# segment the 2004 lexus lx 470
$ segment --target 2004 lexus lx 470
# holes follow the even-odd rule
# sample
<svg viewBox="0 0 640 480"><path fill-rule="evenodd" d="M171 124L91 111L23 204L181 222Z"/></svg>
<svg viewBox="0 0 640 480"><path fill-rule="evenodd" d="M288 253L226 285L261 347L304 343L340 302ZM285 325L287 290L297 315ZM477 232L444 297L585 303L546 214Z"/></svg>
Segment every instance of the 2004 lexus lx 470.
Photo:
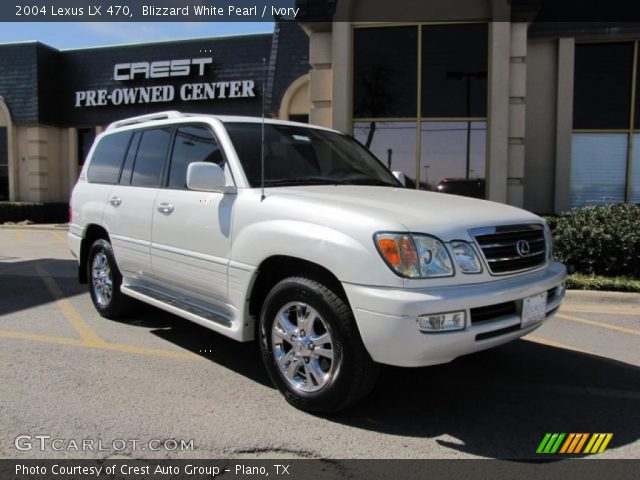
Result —
<svg viewBox="0 0 640 480"><path fill-rule="evenodd" d="M283 121L164 112L115 122L96 138L72 195L69 247L78 260L80 281L88 283L92 301L102 317L115 318L123 315L133 297L239 341L258 340L268 375L292 405L309 411L334 412L359 400L373 388L379 364L412 367L446 363L460 356L503 344L528 334L555 313L564 297L565 266L554 261L550 231L542 218L503 204L405 188L392 172L350 136L332 130Z"/></svg>

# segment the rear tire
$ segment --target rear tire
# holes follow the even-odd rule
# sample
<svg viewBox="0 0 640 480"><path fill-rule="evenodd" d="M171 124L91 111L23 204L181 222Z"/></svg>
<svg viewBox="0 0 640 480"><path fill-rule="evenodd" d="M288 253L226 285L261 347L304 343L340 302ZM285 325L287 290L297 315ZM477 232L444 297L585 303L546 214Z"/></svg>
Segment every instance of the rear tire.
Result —
<svg viewBox="0 0 640 480"><path fill-rule="evenodd" d="M87 262L87 274L89 289L94 306L101 316L110 319L116 319L121 317L128 311L131 304L131 299L123 294L120 289L122 282L122 276L117 265L111 244L107 240L98 239L93 244L89 252Z"/></svg>
<svg viewBox="0 0 640 480"><path fill-rule="evenodd" d="M379 366L374 363L364 346L351 310L344 300L326 285L311 279L302 277L290 277L277 283L266 297L261 314L259 330L261 352L264 364L271 379L290 404L302 410L320 413L332 413L348 407L365 397L374 388Z"/></svg>

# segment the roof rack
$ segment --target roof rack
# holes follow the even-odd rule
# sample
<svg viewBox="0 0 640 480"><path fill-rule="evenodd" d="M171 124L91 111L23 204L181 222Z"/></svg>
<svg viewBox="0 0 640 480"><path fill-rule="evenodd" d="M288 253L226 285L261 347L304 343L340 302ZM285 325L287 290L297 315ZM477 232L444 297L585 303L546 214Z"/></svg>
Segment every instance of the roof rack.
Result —
<svg viewBox="0 0 640 480"><path fill-rule="evenodd" d="M176 111L165 111L151 114L143 115L129 118L114 122L109 125L106 129L107 131L125 126L137 124L155 120L160 120L182 118L186 116L180 112Z"/></svg>

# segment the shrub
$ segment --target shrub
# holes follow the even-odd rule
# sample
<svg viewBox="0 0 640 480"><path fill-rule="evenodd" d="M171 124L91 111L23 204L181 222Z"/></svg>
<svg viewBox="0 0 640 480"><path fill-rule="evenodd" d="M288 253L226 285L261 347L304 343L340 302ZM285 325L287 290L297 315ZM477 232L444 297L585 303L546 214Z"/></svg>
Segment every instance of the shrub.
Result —
<svg viewBox="0 0 640 480"><path fill-rule="evenodd" d="M69 212L67 203L47 203L9 202L0 202L0 224L7 222L19 222L29 220L34 223L64 223L68 222Z"/></svg>
<svg viewBox="0 0 640 480"><path fill-rule="evenodd" d="M640 206L624 204L611 204L605 205L583 207L557 217L547 217L548 222L553 234L556 258L578 273L591 275L640 277Z"/></svg>

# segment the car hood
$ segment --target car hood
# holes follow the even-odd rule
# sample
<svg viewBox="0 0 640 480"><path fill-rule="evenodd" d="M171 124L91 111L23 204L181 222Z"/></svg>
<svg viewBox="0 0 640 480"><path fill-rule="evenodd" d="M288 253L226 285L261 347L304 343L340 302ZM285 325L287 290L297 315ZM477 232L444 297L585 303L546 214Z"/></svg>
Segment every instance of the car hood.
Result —
<svg viewBox="0 0 640 480"><path fill-rule="evenodd" d="M453 195L399 188L337 185L338 186L311 186L270 188L266 192L267 198L274 207L286 211L293 209L299 214L303 211L305 220L335 227L345 231L350 224L355 228L371 227L375 231L387 230L392 231L407 231L433 234L446 241L454 239L469 239L468 232L469 228L526 223L542 223L541 218L523 210L503 204Z"/></svg>

